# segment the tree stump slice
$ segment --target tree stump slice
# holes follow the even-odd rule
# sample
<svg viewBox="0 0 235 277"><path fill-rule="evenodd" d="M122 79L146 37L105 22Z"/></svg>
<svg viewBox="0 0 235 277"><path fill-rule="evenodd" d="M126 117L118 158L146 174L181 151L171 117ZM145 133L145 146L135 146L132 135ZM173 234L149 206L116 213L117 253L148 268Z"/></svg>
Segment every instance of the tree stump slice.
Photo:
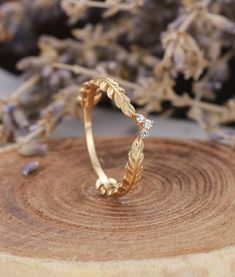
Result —
<svg viewBox="0 0 235 277"><path fill-rule="evenodd" d="M90 163L84 139L70 138L49 142L50 152L46 157L36 158L22 158L14 151L2 154L0 162L0 276L15 277L63 276L102 277L150 276L165 277L225 277L235 276L235 152L226 147L205 142L150 138L146 140L143 178L138 187L127 195L117 199L104 197L98 194L94 186L96 178ZM109 176L120 179L123 173L132 138L122 137L118 138L97 138L97 149L101 162ZM24 163L37 159L42 166L35 174L24 178L21 174Z"/></svg>

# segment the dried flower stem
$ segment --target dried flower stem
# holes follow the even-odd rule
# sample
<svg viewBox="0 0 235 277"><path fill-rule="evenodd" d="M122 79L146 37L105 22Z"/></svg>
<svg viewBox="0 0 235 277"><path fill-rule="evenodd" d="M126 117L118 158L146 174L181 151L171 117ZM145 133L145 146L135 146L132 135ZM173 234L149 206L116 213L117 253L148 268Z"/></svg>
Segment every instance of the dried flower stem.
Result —
<svg viewBox="0 0 235 277"><path fill-rule="evenodd" d="M177 106L192 106L204 109L205 110L213 112L217 112L222 113L226 111L226 108L218 105L203 102L195 101L195 99L189 97L179 96L175 94L173 95L166 95L160 96L162 101L170 101ZM82 74L91 77L95 77L99 76L99 72L95 70L90 69L77 65L72 65L55 63L53 67L60 68L61 68L72 71L76 74ZM111 75L107 75L106 77L113 78L119 82L122 85L129 89L134 90L139 90L143 89L141 86L136 84ZM180 103L180 105L179 104L177 105L176 103Z"/></svg>
<svg viewBox="0 0 235 277"><path fill-rule="evenodd" d="M76 74L82 74L86 76L92 77L96 77L100 75L100 74L98 71L86 68L79 65L72 65L66 64L54 63L52 67L64 69L71 71ZM139 86L133 83L111 75L109 75L107 73L106 77L115 78L115 80L121 84L122 86L126 86L127 88L132 89L134 90L139 88Z"/></svg>
<svg viewBox="0 0 235 277"><path fill-rule="evenodd" d="M20 98L19 97L30 89L34 87L38 81L39 81L40 77L39 75L33 75L32 77L25 81L23 83L18 89L16 89L10 97L12 100L16 100Z"/></svg>
<svg viewBox="0 0 235 277"><path fill-rule="evenodd" d="M210 112L222 113L220 114L226 113L227 109L228 108L219 105L208 103L200 101L197 101L197 99L189 98L187 99L184 106L186 106L197 107ZM175 97L177 101L177 97L178 99L178 101L182 99L182 97L178 96Z"/></svg>
<svg viewBox="0 0 235 277"><path fill-rule="evenodd" d="M25 144L29 142L39 136L43 131L43 127L42 127L38 129L32 132L31 132L27 135L23 137L19 137L18 140L18 142L5 146L1 148L0 149L0 154L4 153L9 151L18 149L22 144Z"/></svg>
<svg viewBox="0 0 235 277"><path fill-rule="evenodd" d="M94 0L89 0L85 2L85 3L87 7L100 8L111 8L116 5L118 5L118 10L123 11L129 11L131 10L138 5L138 0L137 2L133 1L132 3L120 3L110 2L104 1L106 2L92 1Z"/></svg>
<svg viewBox="0 0 235 277"><path fill-rule="evenodd" d="M10 96L4 97L4 98L0 100L0 105L1 103L6 104L4 103L10 101L14 102L18 102L19 98L25 93L27 92L34 87L39 80L40 79L40 75L38 74L39 75L34 75L30 78L22 83L22 85L15 90Z"/></svg>
<svg viewBox="0 0 235 277"><path fill-rule="evenodd" d="M198 14L198 10L191 12L186 18L178 29L179 32L185 32L189 27L193 21L194 21Z"/></svg>
<svg viewBox="0 0 235 277"><path fill-rule="evenodd" d="M1 148L0 149L0 154L13 150L17 149L18 148L18 144L17 143L13 143L15 144L12 144L5 146Z"/></svg>

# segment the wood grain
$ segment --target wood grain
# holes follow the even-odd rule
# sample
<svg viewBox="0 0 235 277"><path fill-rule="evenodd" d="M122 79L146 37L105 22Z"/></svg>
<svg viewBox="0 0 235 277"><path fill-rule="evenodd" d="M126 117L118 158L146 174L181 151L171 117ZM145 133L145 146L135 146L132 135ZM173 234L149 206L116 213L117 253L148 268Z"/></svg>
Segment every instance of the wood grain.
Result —
<svg viewBox="0 0 235 277"><path fill-rule="evenodd" d="M90 276L101 277L112 276L203 277L235 276L235 153L228 148L210 143L195 141L183 141L168 139L147 139L145 145L145 157L143 178L138 187L127 195L116 199L100 196L94 186L96 178L90 164L84 139L63 139L49 142L50 152L47 157L37 158L41 164L41 169L35 174L27 178L21 176L21 169L26 162L33 159L19 157L15 152L6 153L0 156L0 276ZM121 178L132 138L122 137L118 138L102 138L97 140L97 148L101 162L110 177Z"/></svg>

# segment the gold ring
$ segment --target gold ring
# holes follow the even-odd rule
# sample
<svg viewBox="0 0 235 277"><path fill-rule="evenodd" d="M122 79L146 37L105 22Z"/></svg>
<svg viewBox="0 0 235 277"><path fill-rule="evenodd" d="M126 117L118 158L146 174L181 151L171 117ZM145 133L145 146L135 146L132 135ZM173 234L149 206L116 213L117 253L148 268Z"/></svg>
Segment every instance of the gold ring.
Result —
<svg viewBox="0 0 235 277"><path fill-rule="evenodd" d="M142 115L137 113L134 107L131 103L123 88L115 81L109 78L97 78L84 83L83 83L78 100L79 104L83 107L84 119L84 124L87 146L91 162L98 177L96 184L96 187L102 195L109 195L120 196L125 194L134 188L135 188L142 175L144 154L143 155L144 145L143 139L148 136L150 127L151 129L153 122ZM128 161L126 165L124 175L121 181L119 182L112 178L107 177L102 168L98 159L95 147L92 126L92 108L101 100L102 92L106 92L108 97L113 100L117 107L128 117L136 121L137 123L139 132L137 137L134 141L128 155Z"/></svg>

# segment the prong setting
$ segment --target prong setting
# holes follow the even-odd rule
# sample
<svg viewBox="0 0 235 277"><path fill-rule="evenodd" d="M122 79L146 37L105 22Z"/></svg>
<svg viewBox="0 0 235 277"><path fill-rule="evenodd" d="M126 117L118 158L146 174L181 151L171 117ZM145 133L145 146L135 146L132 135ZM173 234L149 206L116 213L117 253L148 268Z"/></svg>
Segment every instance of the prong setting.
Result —
<svg viewBox="0 0 235 277"><path fill-rule="evenodd" d="M143 139L149 136L149 132L153 125L154 121L151 120L146 118L141 114L136 114L136 119L140 128L139 131L140 137Z"/></svg>

